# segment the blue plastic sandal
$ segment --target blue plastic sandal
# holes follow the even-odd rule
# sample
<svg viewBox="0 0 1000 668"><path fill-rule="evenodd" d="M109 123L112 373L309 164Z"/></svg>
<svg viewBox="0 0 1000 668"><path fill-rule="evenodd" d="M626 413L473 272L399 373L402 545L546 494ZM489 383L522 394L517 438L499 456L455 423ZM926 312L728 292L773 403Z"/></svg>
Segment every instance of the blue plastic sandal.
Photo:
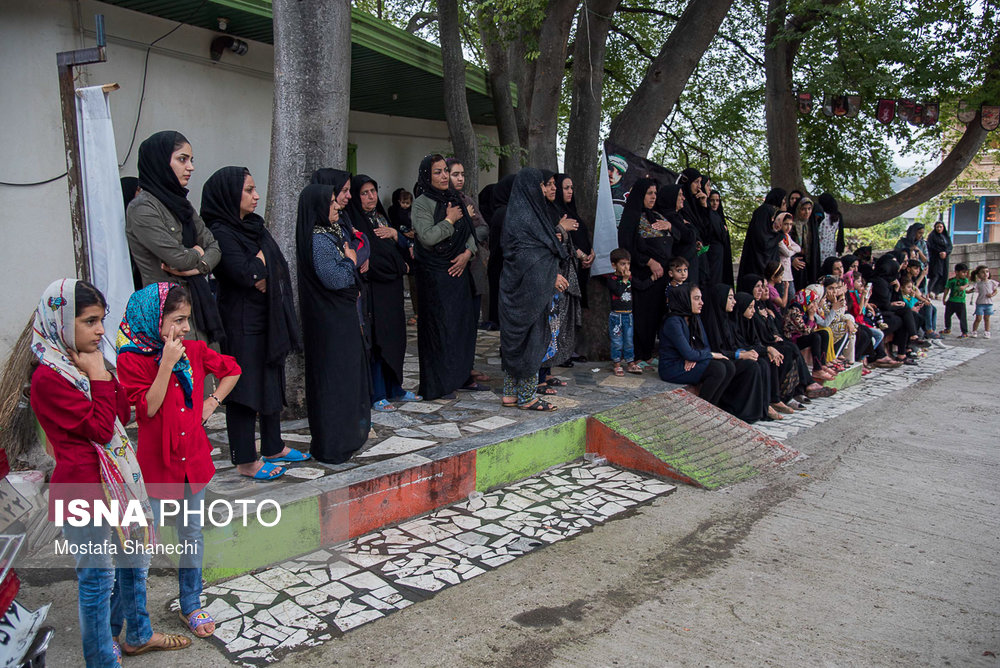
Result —
<svg viewBox="0 0 1000 668"><path fill-rule="evenodd" d="M286 468L270 463L265 460L262 465L253 476L246 476L258 480L266 481L276 479L282 476L287 470Z"/></svg>
<svg viewBox="0 0 1000 668"><path fill-rule="evenodd" d="M393 412L398 409L390 403L387 399L382 399L372 404L372 409L376 411L383 412Z"/></svg>
<svg viewBox="0 0 1000 668"><path fill-rule="evenodd" d="M397 401L418 402L423 400L423 396L418 395L411 391L406 391L403 395L393 398L393 401Z"/></svg>
<svg viewBox="0 0 1000 668"><path fill-rule="evenodd" d="M298 450L290 448L288 453L282 456L274 457L261 457L266 462L303 462L311 459L311 454L302 452Z"/></svg>

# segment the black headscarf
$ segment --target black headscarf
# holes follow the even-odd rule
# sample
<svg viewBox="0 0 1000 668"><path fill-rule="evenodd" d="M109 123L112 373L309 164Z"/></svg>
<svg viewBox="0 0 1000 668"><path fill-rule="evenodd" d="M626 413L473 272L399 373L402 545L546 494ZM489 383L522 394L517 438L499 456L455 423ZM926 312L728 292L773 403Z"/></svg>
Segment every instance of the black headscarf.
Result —
<svg viewBox="0 0 1000 668"><path fill-rule="evenodd" d="M571 219L578 221L579 227L570 233L574 246L589 255L592 249L592 244L587 227L581 219L577 209L575 191L569 202L565 202L563 194L563 186L565 181L572 178L564 173L555 173L556 191L556 206L560 213L560 217L565 214Z"/></svg>
<svg viewBox="0 0 1000 668"><path fill-rule="evenodd" d="M122 177L120 181L123 197L124 206L127 212L128 206L137 194L137 190L139 187L139 181L137 177Z"/></svg>
<svg viewBox="0 0 1000 668"><path fill-rule="evenodd" d="M189 248L196 244L195 232L193 224L194 208L187 199L188 189L182 186L170 165L171 158L177 144L189 143L183 135L175 131L161 131L150 136L140 144L138 155L138 185L166 206L182 225L184 233L184 244Z"/></svg>
<svg viewBox="0 0 1000 668"><path fill-rule="evenodd" d="M500 278L499 311L501 322L501 343L503 369L518 379L536 374L542 362L551 338L548 317L549 307L555 292L554 285L560 261L565 260L565 251L551 222L548 203L541 191L542 173L534 168L524 168L517 174L504 218L501 243L503 250L503 271Z"/></svg>
<svg viewBox="0 0 1000 668"><path fill-rule="evenodd" d="M746 274L739 277L737 288L739 292L744 292L752 295L754 291L754 288L758 282L762 282L764 280L761 275L753 274Z"/></svg>
<svg viewBox="0 0 1000 668"><path fill-rule="evenodd" d="M516 177L516 174L510 174L500 179L500 181L494 185L491 195L493 213L496 214L501 207L506 207L510 198Z"/></svg>
<svg viewBox="0 0 1000 668"><path fill-rule="evenodd" d="M656 204L654 205L654 209L663 216L669 220L671 215L675 215L678 211L676 204L677 196L681 190L681 186L676 184L669 184L658 187Z"/></svg>
<svg viewBox="0 0 1000 668"><path fill-rule="evenodd" d="M837 202L833 195L827 192L823 192L817 199L819 207L823 210L823 212L830 215L833 219L838 220L839 218L839 207Z"/></svg>
<svg viewBox="0 0 1000 668"><path fill-rule="evenodd" d="M779 208L786 197L786 191L781 188L772 188L765 197L764 203Z"/></svg>
<svg viewBox="0 0 1000 668"><path fill-rule="evenodd" d="M739 275L752 274L764 271L766 266L770 261L778 259L778 245L783 238L783 234L780 230L776 232L773 228L774 218L785 197L785 190L778 188L774 188L766 196L763 204L757 207L752 215L744 242L739 265Z"/></svg>
<svg viewBox="0 0 1000 668"><path fill-rule="evenodd" d="M351 199L348 204L350 215L357 229L368 238L370 246L370 262L367 278L374 281L392 281L406 273L406 259L396 241L392 239L381 239L374 232L380 216L391 225L390 218L377 195L378 183L366 174L359 174L351 179ZM370 182L376 188L376 208L371 212L366 212L362 205L360 195L361 188Z"/></svg>
<svg viewBox="0 0 1000 668"><path fill-rule="evenodd" d="M493 207L492 192L496 184L488 184L481 189L478 195L477 199L479 206L480 213L487 222L491 220L493 212Z"/></svg>
<svg viewBox="0 0 1000 668"><path fill-rule="evenodd" d="M408 192L403 188L398 188L392 192L391 204L387 210L389 221L397 230L404 232L408 232L412 226L411 220L412 202L411 198L411 208L403 208L401 205L402 194Z"/></svg>
<svg viewBox="0 0 1000 668"><path fill-rule="evenodd" d="M431 168L434 163L440 161L436 155L432 154L423 158L418 169L418 177L414 189L414 197L426 196L436 204L433 220L436 224L446 218L448 205L455 205L461 208L462 216L454 225L454 231L451 236L435 245L433 249L429 249L419 242L414 245L415 254L422 265L446 270L450 266L451 262L466 246L469 236L473 234L473 223L461 199L459 192L450 187L444 190L438 190L431 184Z"/></svg>
<svg viewBox="0 0 1000 668"><path fill-rule="evenodd" d="M182 245L190 249L198 244L197 231L194 220L195 210L187 198L188 189L182 186L170 165L171 157L177 144L188 143L185 137L176 131L161 131L152 135L140 144L138 155L138 184L140 188L155 197L178 219L182 228ZM215 300L205 276L200 274L184 278L192 297L192 309L195 323L206 335L210 342L225 342L225 333Z"/></svg>
<svg viewBox="0 0 1000 668"><path fill-rule="evenodd" d="M290 351L301 347L298 324L293 304L289 270L285 259L279 247L265 226L263 218L255 213L250 213L240 219L240 204L246 176L249 172L245 167L230 166L219 169L206 182L202 190L201 216L210 229L214 230L222 226L230 228L262 250L269 277L265 296L268 302L267 341L266 361L270 364L281 363Z"/></svg>
<svg viewBox="0 0 1000 668"><path fill-rule="evenodd" d="M735 293L736 304L731 314L731 322L735 325L737 344L741 347L751 347L760 344L759 327L756 321L759 316L756 312L753 318L748 319L743 315L752 303L756 304L752 294L743 291Z"/></svg>
<svg viewBox="0 0 1000 668"><path fill-rule="evenodd" d="M328 228L338 240L338 247L347 241L338 225L333 227L329 221L330 206L338 191L331 185L319 184L310 184L303 189L299 197L296 230L297 264L300 283L305 282L319 289L326 289L315 275L313 255L313 234L316 227Z"/></svg>
<svg viewBox="0 0 1000 668"><path fill-rule="evenodd" d="M825 259L821 267L820 272L821 275L832 275L833 267L834 263L841 260L841 258L834 256L830 256ZM846 267L843 268L846 270Z"/></svg>
<svg viewBox="0 0 1000 668"><path fill-rule="evenodd" d="M644 199L649 187L657 185L654 180L647 178L640 178L631 187L624 205L623 217L627 214L637 217L643 214L646 214L650 223L657 218L653 214L653 209L646 209L644 203Z"/></svg>
<svg viewBox="0 0 1000 668"><path fill-rule="evenodd" d="M699 349L705 347L701 335L702 331L701 318L692 312L691 291L698 286L693 283L686 283L678 286L670 286L666 287L667 311L666 317L677 316L683 317L688 325L690 337L689 341L692 346Z"/></svg>
<svg viewBox="0 0 1000 668"><path fill-rule="evenodd" d="M706 307L712 310L712 317L705 319L706 329L712 349L717 352L727 352L734 351L739 347L736 340L734 321L730 320L732 314L726 311L728 296L732 288L726 284L719 283L711 287L711 300L706 303Z"/></svg>
<svg viewBox="0 0 1000 668"><path fill-rule="evenodd" d="M849 270L851 265L858 261L858 258L854 255L849 253L842 256L841 259L843 267L845 273Z"/></svg>
<svg viewBox="0 0 1000 668"><path fill-rule="evenodd" d="M351 180L351 173L347 171L333 168L321 168L314 171L311 177L310 184L330 185L334 187L334 193L338 195L346 183Z"/></svg>
<svg viewBox="0 0 1000 668"><path fill-rule="evenodd" d="M893 252L886 252L875 264L875 276L884 279L889 283L898 278L900 268L900 264Z"/></svg>

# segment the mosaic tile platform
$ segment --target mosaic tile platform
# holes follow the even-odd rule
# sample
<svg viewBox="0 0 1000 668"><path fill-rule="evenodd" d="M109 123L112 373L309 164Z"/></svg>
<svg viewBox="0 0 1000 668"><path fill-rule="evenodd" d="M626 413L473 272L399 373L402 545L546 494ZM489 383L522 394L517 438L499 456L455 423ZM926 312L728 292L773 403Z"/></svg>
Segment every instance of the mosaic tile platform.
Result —
<svg viewBox="0 0 1000 668"><path fill-rule="evenodd" d="M927 357L921 358L917 366L903 366L896 369L875 369L858 384L840 391L831 400L818 400L811 403L807 410L786 416L781 421L761 422L753 425L759 430L780 440L787 439L803 430L816 425L860 407L868 402L912 385L972 359L988 351L982 348L947 346L943 349L929 349Z"/></svg>
<svg viewBox="0 0 1000 668"><path fill-rule="evenodd" d="M245 575L205 589L206 608L218 622L214 640L235 664L258 667L276 661L289 652L327 642L352 629L429 598L442 589L464 582L542 547L573 536L674 491L675 487L658 479L624 471L608 465L577 461L413 520L356 538L340 545L293 559L255 574Z"/></svg>

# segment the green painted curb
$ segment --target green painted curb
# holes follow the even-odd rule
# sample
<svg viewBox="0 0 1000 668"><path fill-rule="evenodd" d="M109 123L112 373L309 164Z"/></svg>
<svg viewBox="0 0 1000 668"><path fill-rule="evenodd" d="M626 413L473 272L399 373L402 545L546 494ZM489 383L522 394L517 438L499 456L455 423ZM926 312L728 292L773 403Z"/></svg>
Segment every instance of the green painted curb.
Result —
<svg viewBox="0 0 1000 668"><path fill-rule="evenodd" d="M586 418L580 418L482 448L476 451L476 490L485 491L529 477L547 469L583 456L586 448Z"/></svg>

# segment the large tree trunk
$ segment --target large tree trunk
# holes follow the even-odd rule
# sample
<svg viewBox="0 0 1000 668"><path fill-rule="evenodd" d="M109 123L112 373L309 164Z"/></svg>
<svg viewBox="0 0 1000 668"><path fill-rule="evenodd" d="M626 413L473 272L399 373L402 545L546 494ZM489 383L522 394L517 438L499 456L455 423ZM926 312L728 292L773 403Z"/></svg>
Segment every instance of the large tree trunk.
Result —
<svg viewBox="0 0 1000 668"><path fill-rule="evenodd" d="M787 12L785 0L770 0L765 35L765 116L769 158L771 187L805 190L802 172L797 122L797 107L792 85L792 68L800 42L778 37L784 31Z"/></svg>
<svg viewBox="0 0 1000 668"><path fill-rule="evenodd" d="M627 104L611 123L609 139L643 157L647 154L660 128L679 98L698 62L713 40L734 0L690 0L685 10L664 43L659 53L647 69L644 79Z"/></svg>
<svg viewBox="0 0 1000 668"><path fill-rule="evenodd" d="M856 228L866 227L890 220L942 193L961 173L970 163L980 149L988 134L982 127L979 112L976 117L967 127L962 137L937 167L911 186L879 202L860 204L840 203L839 207L847 227Z"/></svg>
<svg viewBox="0 0 1000 668"><path fill-rule="evenodd" d="M466 94L465 67L460 31L458 4L457 0L438 0L438 23L443 65L443 75L445 112L454 153L462 161L466 168L466 180L464 190L474 196L478 191L478 141L471 121Z"/></svg>
<svg viewBox="0 0 1000 668"><path fill-rule="evenodd" d="M528 151L529 163L536 167L557 170L557 117L566 65L568 39L579 0L550 0L538 39L538 56L535 63L533 87L528 120Z"/></svg>
<svg viewBox="0 0 1000 668"><path fill-rule="evenodd" d="M498 139L502 151L499 157L499 177L514 173L520 168L521 144L518 129L513 96L511 89L511 64L508 58L509 50L505 45L505 37L495 23L493 14L480 10L478 17L481 38L489 71L489 79L493 103L494 114L497 124Z"/></svg>
<svg viewBox="0 0 1000 668"><path fill-rule="evenodd" d="M510 42L507 46L507 59L512 69L514 82L517 90L517 104L514 110L520 146L527 151L528 143L528 130L530 119L530 111L535 80L534 74L537 62L535 59L528 59L527 41L537 39L537 35L532 35L520 28L518 37Z"/></svg>
<svg viewBox="0 0 1000 668"><path fill-rule="evenodd" d="M320 167L344 167L346 162L350 90L350 4L348 0L273 0L274 52L274 95L270 159L266 211L269 227L288 263L296 305L298 300L295 230L299 192L308 183L311 172ZM288 400L291 406L302 407L304 399L300 356L291 356L288 365Z"/></svg>
<svg viewBox="0 0 1000 668"><path fill-rule="evenodd" d="M600 134L604 63L611 17L622 0L596 0L591 4L585 5L579 10L573 52L572 99L565 153L565 170L573 179L578 211L592 238L595 218L599 174L598 145ZM598 280L592 278L588 291L588 309L584 310L582 326L578 336L577 350L592 359L597 359L608 350L607 316L610 306L606 291Z"/></svg>

